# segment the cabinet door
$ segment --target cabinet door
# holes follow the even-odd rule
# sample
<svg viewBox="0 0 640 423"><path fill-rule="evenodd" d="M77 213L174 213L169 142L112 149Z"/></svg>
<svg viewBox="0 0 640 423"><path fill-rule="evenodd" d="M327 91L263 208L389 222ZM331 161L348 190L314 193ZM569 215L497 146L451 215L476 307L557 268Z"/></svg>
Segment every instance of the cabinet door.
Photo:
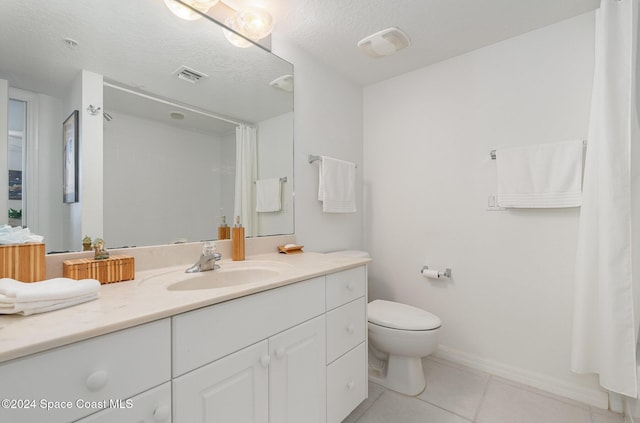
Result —
<svg viewBox="0 0 640 423"><path fill-rule="evenodd" d="M269 370L268 341L264 340L173 380L173 423L268 423L268 387Z"/></svg>
<svg viewBox="0 0 640 423"><path fill-rule="evenodd" d="M270 406L270 423L326 423L326 411L325 322L325 316L320 316L276 335L269 339L269 348L271 360L269 372Z"/></svg>

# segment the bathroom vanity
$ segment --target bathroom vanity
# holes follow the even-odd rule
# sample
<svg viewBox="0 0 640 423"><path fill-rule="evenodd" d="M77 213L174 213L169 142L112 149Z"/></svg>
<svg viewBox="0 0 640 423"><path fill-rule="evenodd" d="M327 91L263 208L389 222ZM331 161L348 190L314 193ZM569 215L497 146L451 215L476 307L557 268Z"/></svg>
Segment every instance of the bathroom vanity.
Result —
<svg viewBox="0 0 640 423"><path fill-rule="evenodd" d="M198 281L187 280L182 266L142 271L132 281L103 286L99 300L66 309L34 316L0 316L0 421L23 422L98 422L129 421L190 423L203 422L271 422L340 423L367 395L366 264L369 260L310 253L291 256L268 254L252 257L240 264L223 260L220 270L194 276ZM223 286L212 288L206 284L221 280Z"/></svg>

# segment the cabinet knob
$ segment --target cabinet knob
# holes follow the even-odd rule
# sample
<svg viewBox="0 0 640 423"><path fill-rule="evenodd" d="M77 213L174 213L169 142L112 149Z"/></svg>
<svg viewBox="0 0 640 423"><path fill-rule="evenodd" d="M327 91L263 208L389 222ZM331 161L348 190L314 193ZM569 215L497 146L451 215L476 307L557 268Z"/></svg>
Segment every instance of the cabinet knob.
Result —
<svg viewBox="0 0 640 423"><path fill-rule="evenodd" d="M346 328L346 330L349 334L353 334L355 331L355 325L353 323L349 323Z"/></svg>
<svg viewBox="0 0 640 423"><path fill-rule="evenodd" d="M260 364L265 368L269 366L270 362L271 359L269 355L265 355L260 358Z"/></svg>
<svg viewBox="0 0 640 423"><path fill-rule="evenodd" d="M275 351L275 355L277 359L281 359L285 356L286 352L284 348L282 346Z"/></svg>
<svg viewBox="0 0 640 423"><path fill-rule="evenodd" d="M346 386L349 391L353 391L355 387L355 382L352 380L346 384Z"/></svg>
<svg viewBox="0 0 640 423"><path fill-rule="evenodd" d="M352 281L351 281L347 283L346 288L350 292L354 290L355 286L354 282Z"/></svg>
<svg viewBox="0 0 640 423"><path fill-rule="evenodd" d="M162 422L166 421L170 415L170 407L167 405L160 405L155 409L153 413L153 417L154 421L159 423Z"/></svg>
<svg viewBox="0 0 640 423"><path fill-rule="evenodd" d="M108 375L106 371L102 370L98 370L89 375L86 380L85 384L88 389L93 392L98 391L105 387L108 381Z"/></svg>

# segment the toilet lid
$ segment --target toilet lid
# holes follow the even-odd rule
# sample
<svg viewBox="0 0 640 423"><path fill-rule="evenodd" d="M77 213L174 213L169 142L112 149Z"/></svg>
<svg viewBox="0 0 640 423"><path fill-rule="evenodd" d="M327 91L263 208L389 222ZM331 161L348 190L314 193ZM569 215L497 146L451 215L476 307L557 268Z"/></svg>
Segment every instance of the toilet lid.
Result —
<svg viewBox="0 0 640 423"><path fill-rule="evenodd" d="M432 330L441 327L441 320L436 316L422 309L404 304L382 300L374 300L368 304L367 308L368 314L368 321L375 324L393 329L408 330Z"/></svg>

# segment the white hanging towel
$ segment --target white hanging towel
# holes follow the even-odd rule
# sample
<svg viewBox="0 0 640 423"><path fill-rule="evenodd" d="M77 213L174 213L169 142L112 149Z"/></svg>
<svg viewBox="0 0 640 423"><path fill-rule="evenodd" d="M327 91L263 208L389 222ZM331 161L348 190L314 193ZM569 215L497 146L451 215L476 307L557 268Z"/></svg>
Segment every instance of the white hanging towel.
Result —
<svg viewBox="0 0 640 423"><path fill-rule="evenodd" d="M498 188L498 206L508 208L553 208L576 207L581 206L583 140L574 140L523 147L506 148L496 150Z"/></svg>
<svg viewBox="0 0 640 423"><path fill-rule="evenodd" d="M269 179L256 180L256 212L277 212L281 210L281 182L280 178L273 178Z"/></svg>
<svg viewBox="0 0 640 423"><path fill-rule="evenodd" d="M321 155L321 162L319 168L319 182L318 199L323 202L323 212L340 213L349 213L356 212L355 195L355 172L356 166L354 163Z"/></svg>

